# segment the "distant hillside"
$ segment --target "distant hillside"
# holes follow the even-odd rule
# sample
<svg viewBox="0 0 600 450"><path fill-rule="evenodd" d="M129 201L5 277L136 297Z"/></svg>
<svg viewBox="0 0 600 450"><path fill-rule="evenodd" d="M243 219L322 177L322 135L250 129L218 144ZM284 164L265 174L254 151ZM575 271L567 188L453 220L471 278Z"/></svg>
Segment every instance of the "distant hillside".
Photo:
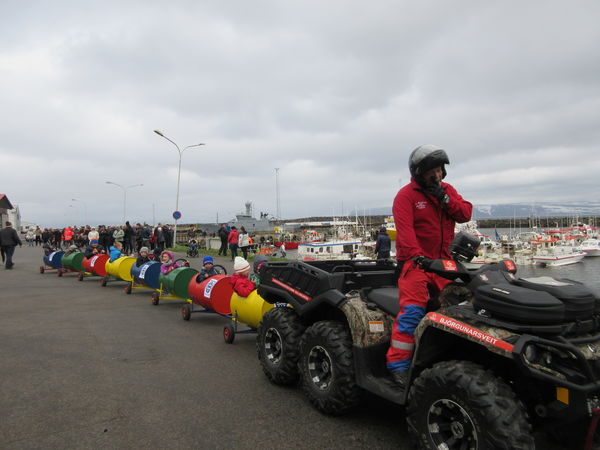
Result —
<svg viewBox="0 0 600 450"><path fill-rule="evenodd" d="M527 204L523 203L488 205L475 205L473 215L474 219L508 218L514 217L536 217L540 218L547 217L570 217L574 216L585 217L596 216L600 215L600 202L596 201L589 201L591 202L543 203Z"/></svg>
<svg viewBox="0 0 600 450"><path fill-rule="evenodd" d="M536 217L540 218L551 217L567 217L578 216L582 218L594 216L600 216L600 201L591 201L587 202L576 202L554 203L549 202L529 204L523 203L476 205L474 206L473 219L492 219L511 218L515 217L519 218ZM368 215L391 215L391 206L386 207L377 207L366 210ZM348 216L353 216L356 214L353 210ZM360 210L357 215L361 216L364 210Z"/></svg>

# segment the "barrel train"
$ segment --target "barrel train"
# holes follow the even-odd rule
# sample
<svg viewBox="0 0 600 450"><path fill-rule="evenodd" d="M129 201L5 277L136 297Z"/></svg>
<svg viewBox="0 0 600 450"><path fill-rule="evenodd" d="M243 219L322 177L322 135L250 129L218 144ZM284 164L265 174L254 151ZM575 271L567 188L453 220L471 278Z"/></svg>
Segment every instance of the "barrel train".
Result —
<svg viewBox="0 0 600 450"><path fill-rule="evenodd" d="M189 320L194 313L212 313L225 317L228 321L223 330L224 342L233 343L236 334L253 332L257 329L262 317L273 305L265 301L255 290L245 298L234 292L224 267L216 265L218 275L201 280L196 269L190 268L188 264L173 270L167 274L160 273L161 262L149 261L137 266L135 257L123 256L110 263L108 255L100 254L87 258L80 252L69 253L61 251L56 251L42 257L44 263L39 269L42 274L49 271L55 271L59 277L69 273L76 274L79 281L89 278L99 279L102 287L115 281L125 283L124 290L126 294L130 294L135 290L146 290L151 292L151 303L158 306L161 300L176 300L184 302L181 312L183 320ZM245 325L247 329L239 330L238 325Z"/></svg>

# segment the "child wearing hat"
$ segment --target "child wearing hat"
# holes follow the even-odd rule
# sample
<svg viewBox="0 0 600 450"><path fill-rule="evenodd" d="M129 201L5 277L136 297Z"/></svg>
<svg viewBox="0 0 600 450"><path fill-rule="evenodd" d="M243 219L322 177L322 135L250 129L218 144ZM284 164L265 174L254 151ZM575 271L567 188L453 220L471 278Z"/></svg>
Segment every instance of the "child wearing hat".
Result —
<svg viewBox="0 0 600 450"><path fill-rule="evenodd" d="M163 251L160 256L160 260L162 264L160 270L162 274L167 274L177 268L182 267L182 264L175 262L175 254L171 251Z"/></svg>
<svg viewBox="0 0 600 450"><path fill-rule="evenodd" d="M136 267L140 267L143 264L150 261L150 259L148 255L149 249L146 247L141 247L139 251L138 256L136 260Z"/></svg>
<svg viewBox="0 0 600 450"><path fill-rule="evenodd" d="M219 274L214 266L214 261L212 256L208 255L203 258L202 264L203 268L199 273L196 278L196 283L200 283L208 278Z"/></svg>
<svg viewBox="0 0 600 450"><path fill-rule="evenodd" d="M255 283L248 278L250 268L250 264L243 257L236 256L234 262L234 274L230 277L230 282L233 288L234 292L243 297L247 297L256 287Z"/></svg>
<svg viewBox="0 0 600 450"><path fill-rule="evenodd" d="M96 255L103 253L105 253L104 248L103 246L99 245L99 241L97 240L91 240L89 245L84 253L84 254L86 258L90 258Z"/></svg>

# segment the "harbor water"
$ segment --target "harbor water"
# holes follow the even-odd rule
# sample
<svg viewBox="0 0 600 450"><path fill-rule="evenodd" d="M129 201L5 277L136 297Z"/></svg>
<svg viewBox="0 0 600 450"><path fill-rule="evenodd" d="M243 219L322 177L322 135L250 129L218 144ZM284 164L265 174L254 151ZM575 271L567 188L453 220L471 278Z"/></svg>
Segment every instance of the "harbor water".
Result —
<svg viewBox="0 0 600 450"><path fill-rule="evenodd" d="M551 266L543 267L536 265L517 265L517 276L522 277L532 277L547 276L555 278L566 278L584 283L598 294L600 291L600 257L586 257L580 262L570 265L554 267ZM495 239L495 229L480 229L481 233ZM510 230L506 229L498 229L498 234L509 234ZM516 230L517 232L525 232L531 230L523 229L521 230ZM514 236L515 230L512 230Z"/></svg>

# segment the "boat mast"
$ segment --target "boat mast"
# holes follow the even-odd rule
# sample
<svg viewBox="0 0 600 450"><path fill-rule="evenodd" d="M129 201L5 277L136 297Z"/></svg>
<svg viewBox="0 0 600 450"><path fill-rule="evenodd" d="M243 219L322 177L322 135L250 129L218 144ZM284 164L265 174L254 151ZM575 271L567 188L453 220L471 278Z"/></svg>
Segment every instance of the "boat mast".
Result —
<svg viewBox="0 0 600 450"><path fill-rule="evenodd" d="M277 220L281 220L280 198L279 175L279 168L275 168L276 194L276 212Z"/></svg>

